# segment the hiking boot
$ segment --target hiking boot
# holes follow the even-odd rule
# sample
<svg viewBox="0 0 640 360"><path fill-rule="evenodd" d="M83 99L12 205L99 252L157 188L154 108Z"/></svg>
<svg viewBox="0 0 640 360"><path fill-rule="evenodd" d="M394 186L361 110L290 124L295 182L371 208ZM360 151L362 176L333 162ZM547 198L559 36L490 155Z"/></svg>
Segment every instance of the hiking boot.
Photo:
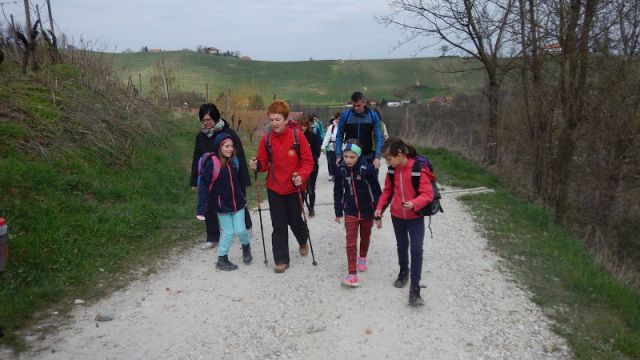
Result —
<svg viewBox="0 0 640 360"><path fill-rule="evenodd" d="M334 176L329 176L328 181L334 181Z"/></svg>
<svg viewBox="0 0 640 360"><path fill-rule="evenodd" d="M216 264L216 269L224 271L230 271L237 270L238 266L232 263L228 260L228 256L220 256L218 257L218 261Z"/></svg>
<svg viewBox="0 0 640 360"><path fill-rule="evenodd" d="M356 274L349 274L343 278L342 281L342 286L349 287L358 287L359 285L359 280Z"/></svg>
<svg viewBox="0 0 640 360"><path fill-rule="evenodd" d="M410 287L409 300L409 305L416 307L419 306L424 306L425 304L424 300L423 299L420 295L420 286L418 285L413 285Z"/></svg>
<svg viewBox="0 0 640 360"><path fill-rule="evenodd" d="M276 264L274 267L274 272L277 273L284 273L286 269L290 268L289 267L289 264L285 264L283 263L281 264Z"/></svg>
<svg viewBox="0 0 640 360"><path fill-rule="evenodd" d="M403 288L407 284L409 277L407 272L400 272L397 279L395 280L394 285L395 287L399 288Z"/></svg>
<svg viewBox="0 0 640 360"><path fill-rule="evenodd" d="M366 258L362 257L359 257L357 261L357 267L359 272L366 272L368 268L367 266L367 262Z"/></svg>
<svg viewBox="0 0 640 360"><path fill-rule="evenodd" d="M313 209L309 209L309 217L314 217L315 215L315 210Z"/></svg>
<svg viewBox="0 0 640 360"><path fill-rule="evenodd" d="M243 262L248 265L249 264L252 262L252 257L250 244L246 244L248 245L242 245Z"/></svg>
<svg viewBox="0 0 640 360"><path fill-rule="evenodd" d="M299 252L301 256L307 256L309 252L309 247L308 242L299 246Z"/></svg>
<svg viewBox="0 0 640 360"><path fill-rule="evenodd" d="M205 242L205 244L203 244L201 248L202 250L206 250L214 248L216 248L218 244L218 242Z"/></svg>

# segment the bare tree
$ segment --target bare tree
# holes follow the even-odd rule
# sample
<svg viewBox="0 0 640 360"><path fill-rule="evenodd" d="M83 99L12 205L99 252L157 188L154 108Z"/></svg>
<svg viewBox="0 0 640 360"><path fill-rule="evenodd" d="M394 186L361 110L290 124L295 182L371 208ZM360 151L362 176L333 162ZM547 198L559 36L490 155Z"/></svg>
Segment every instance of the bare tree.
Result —
<svg viewBox="0 0 640 360"><path fill-rule="evenodd" d="M507 32L513 18L512 10L516 0L400 0L392 0L389 5L396 11L379 19L384 24L397 26L405 31L407 42L420 37L428 37L447 44L476 59L482 64L487 76L487 88L486 95L489 105L489 111L486 141L485 163L495 165L498 160L499 93L503 77L511 65L506 59L500 58L509 50L508 45L510 38Z"/></svg>

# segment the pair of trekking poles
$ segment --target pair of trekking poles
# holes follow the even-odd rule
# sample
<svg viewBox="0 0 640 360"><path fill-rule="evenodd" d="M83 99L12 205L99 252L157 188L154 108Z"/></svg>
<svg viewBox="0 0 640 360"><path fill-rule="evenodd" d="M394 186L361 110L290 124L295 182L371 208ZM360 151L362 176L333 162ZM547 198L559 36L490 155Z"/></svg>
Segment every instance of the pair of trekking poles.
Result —
<svg viewBox="0 0 640 360"><path fill-rule="evenodd" d="M255 175L256 194L256 198L258 209L259 215L264 257L264 263L266 267L268 263L266 252L266 248L264 234L263 223L261 209L260 191L258 181L258 171L255 171L254 175ZM304 205L300 188L301 187L296 185L297 192L300 206L304 223L307 230L308 236L308 240L312 256L312 263L315 267L317 265L311 240L310 235L310 231L308 226L306 214L304 209Z"/></svg>

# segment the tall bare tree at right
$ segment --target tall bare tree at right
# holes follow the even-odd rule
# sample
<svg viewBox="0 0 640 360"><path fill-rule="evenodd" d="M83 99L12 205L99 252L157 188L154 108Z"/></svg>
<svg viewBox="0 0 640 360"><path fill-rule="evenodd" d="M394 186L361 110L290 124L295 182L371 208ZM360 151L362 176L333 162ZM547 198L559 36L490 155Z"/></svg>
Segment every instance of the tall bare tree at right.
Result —
<svg viewBox="0 0 640 360"><path fill-rule="evenodd" d="M482 64L487 76L487 88L486 95L489 105L486 140L485 163L495 165L498 159L499 94L503 77L511 65L501 56L510 50L508 43L512 40L508 33L513 25L513 8L516 0L391 0L390 5L394 12L379 19L383 24L397 26L404 30L407 42L419 38L425 37L448 44L453 48L476 59Z"/></svg>

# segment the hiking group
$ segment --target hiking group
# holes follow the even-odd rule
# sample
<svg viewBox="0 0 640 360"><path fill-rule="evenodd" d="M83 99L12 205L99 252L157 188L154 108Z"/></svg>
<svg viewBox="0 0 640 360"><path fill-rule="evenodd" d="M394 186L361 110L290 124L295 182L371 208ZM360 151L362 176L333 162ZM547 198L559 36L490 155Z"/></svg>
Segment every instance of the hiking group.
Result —
<svg viewBox="0 0 640 360"><path fill-rule="evenodd" d="M389 204L397 246L399 272L394 286L402 288L410 281L409 304L416 306L425 304L420 293L425 226L424 217L442 211L431 165L427 159L417 154L414 148L398 137L388 137L378 112L366 106L366 100L361 92L354 92L351 98L352 108L342 113L336 113L326 129L314 115L305 116L295 120L289 120L289 107L285 101L274 100L266 110L271 127L260 140L256 156L250 159L248 168L240 138L222 117L215 104L203 104L199 112L202 129L196 137L191 174L191 185L198 194L197 218L206 222L207 241L203 248L218 248L217 270L236 270L237 266L229 261L228 252L234 235L238 236L242 245L243 261L247 265L253 261L248 231L252 225L246 205L246 191L250 183L249 168L254 172L258 202L260 192L257 182L259 172L267 172L265 183L273 232L271 238L275 273L284 273L290 266L288 227L292 230L301 256L307 256L310 250L316 266L305 210L305 202L310 218L315 215L315 188L321 151L325 151L328 162L329 180L334 182L333 196L336 223L344 221L346 236L347 274L342 280L342 286L355 287L361 285L357 273L367 271L367 258L373 225L382 228L382 214ZM388 163L388 172L382 189L378 181L378 172L382 157ZM267 264L261 209L258 205L265 260Z"/></svg>

